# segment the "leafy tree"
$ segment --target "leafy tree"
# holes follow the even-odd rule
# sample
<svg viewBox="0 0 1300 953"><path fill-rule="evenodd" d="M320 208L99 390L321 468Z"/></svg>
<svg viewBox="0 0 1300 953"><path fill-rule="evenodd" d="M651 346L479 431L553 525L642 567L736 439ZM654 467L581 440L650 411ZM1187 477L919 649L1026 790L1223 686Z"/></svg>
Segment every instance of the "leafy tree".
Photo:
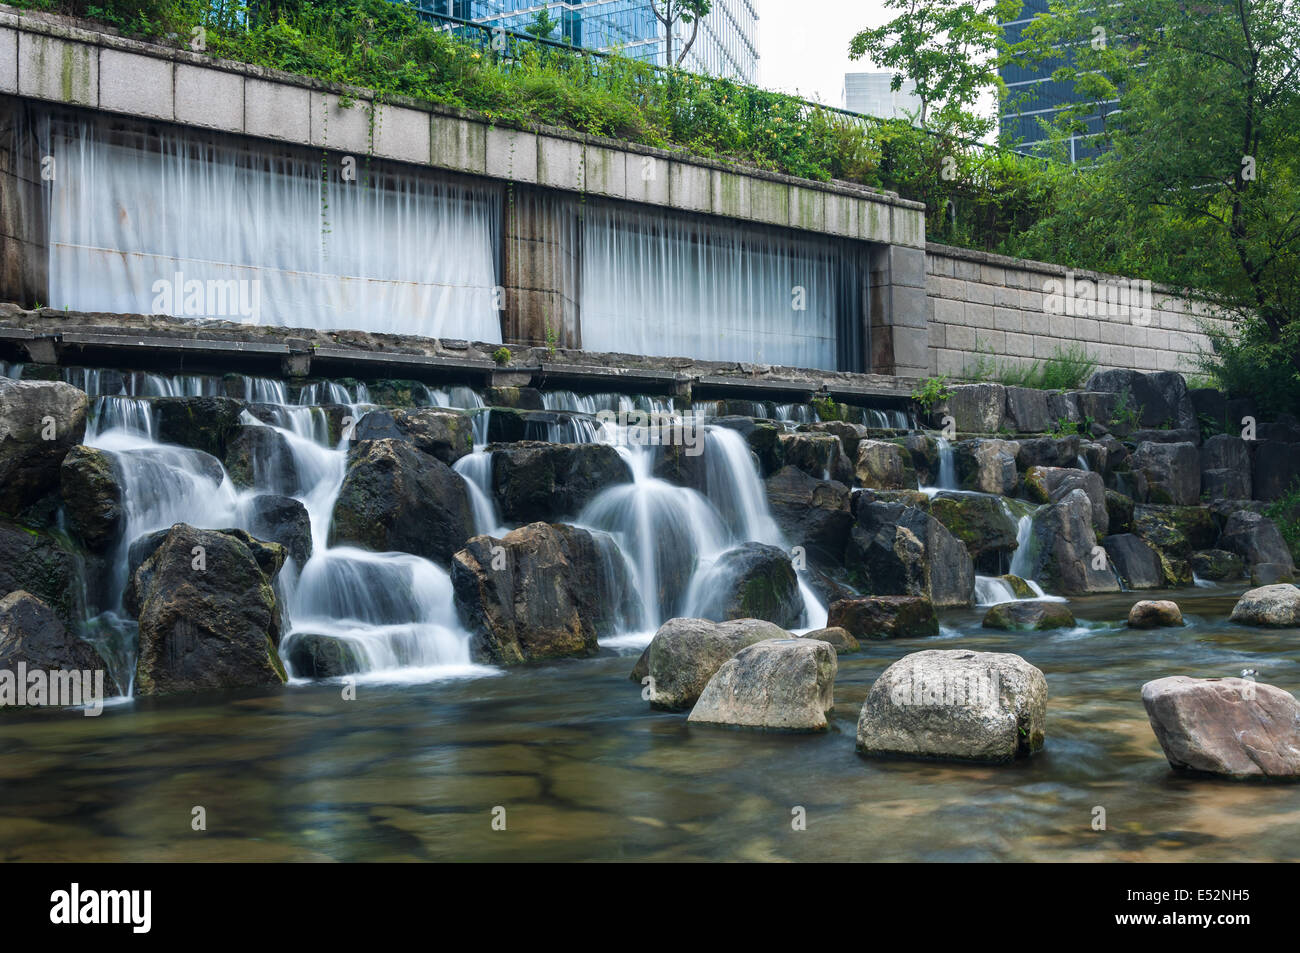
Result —
<svg viewBox="0 0 1300 953"><path fill-rule="evenodd" d="M1072 55L1055 70L1058 77L1082 84L1092 98L1118 98L1119 106L1095 140L1107 150L1069 193L1079 201L1056 202L1056 211L1036 227L1037 240L1049 247L1062 240L1119 252L1145 277L1198 290L1235 319L1232 328L1212 330L1217 353L1210 363L1230 389L1254 393L1267 405L1300 409L1300 4L1295 0L1120 0L1096 7L1088 0L1067 0L1038 15L1013 54L1026 59L1061 59L1060 51L1069 43ZM1066 112L1053 128L1057 136L1078 128L1083 107Z"/></svg>
<svg viewBox="0 0 1300 953"><path fill-rule="evenodd" d="M668 66L680 66L697 39L700 21L711 12L712 0L651 0L651 7L655 16L665 28L665 61ZM674 27L678 22L692 26L691 36L684 44L679 55L674 59Z"/></svg>
<svg viewBox="0 0 1300 953"><path fill-rule="evenodd" d="M899 12L893 20L880 27L859 32L850 43L850 55L854 60L867 56L880 67L894 71L892 88L899 91L905 78L914 81L920 106L916 121L927 128L941 127L980 137L993 127L994 119L976 115L975 108L982 94L991 89L1003 93L1006 89L998 73L998 54L1003 42L1002 20L1014 19L1023 5L1022 0L884 0L884 8Z"/></svg>
<svg viewBox="0 0 1300 953"><path fill-rule="evenodd" d="M551 16L548 8L544 7L536 13L531 22L524 27L524 32L541 39L552 39L555 32L561 25L561 21Z"/></svg>

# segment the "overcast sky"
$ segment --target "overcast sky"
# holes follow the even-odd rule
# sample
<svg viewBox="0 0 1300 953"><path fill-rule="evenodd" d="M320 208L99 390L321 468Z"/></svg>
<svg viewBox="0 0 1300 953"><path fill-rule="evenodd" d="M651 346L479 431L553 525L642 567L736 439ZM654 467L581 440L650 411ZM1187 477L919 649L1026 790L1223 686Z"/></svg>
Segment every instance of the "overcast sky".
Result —
<svg viewBox="0 0 1300 953"><path fill-rule="evenodd" d="M844 73L871 71L875 68L866 61L850 61L848 49L851 38L864 28L881 24L889 19L880 0L756 0L759 17L760 85L804 96L834 106L843 106Z"/></svg>

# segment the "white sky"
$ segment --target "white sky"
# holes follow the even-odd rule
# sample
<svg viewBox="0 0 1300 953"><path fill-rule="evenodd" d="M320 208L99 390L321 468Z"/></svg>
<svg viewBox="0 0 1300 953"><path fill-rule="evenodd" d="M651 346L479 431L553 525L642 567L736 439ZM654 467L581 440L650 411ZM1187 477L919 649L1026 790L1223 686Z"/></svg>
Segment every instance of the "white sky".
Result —
<svg viewBox="0 0 1300 953"><path fill-rule="evenodd" d="M765 87L799 95L833 106L843 106L844 73L874 71L874 65L866 60L852 61L848 54L849 43L855 34L866 28L879 25L891 18L878 0L755 0L759 16L759 84Z"/></svg>

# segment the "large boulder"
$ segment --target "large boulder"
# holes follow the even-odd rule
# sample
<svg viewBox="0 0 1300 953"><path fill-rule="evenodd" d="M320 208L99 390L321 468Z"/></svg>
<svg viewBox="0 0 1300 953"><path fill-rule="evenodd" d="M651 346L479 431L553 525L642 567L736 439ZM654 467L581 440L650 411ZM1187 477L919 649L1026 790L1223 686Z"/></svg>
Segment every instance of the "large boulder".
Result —
<svg viewBox="0 0 1300 953"><path fill-rule="evenodd" d="M1019 452L1019 444L1013 440L981 439L961 441L954 445L955 470L960 488L998 495L1012 495L1016 490L1019 480L1016 460Z"/></svg>
<svg viewBox="0 0 1300 953"><path fill-rule="evenodd" d="M164 397L150 398L156 429L156 436L160 441L199 450L219 459L225 459L230 441L241 427L242 402L228 397L205 396L201 397Z"/></svg>
<svg viewBox="0 0 1300 953"><path fill-rule="evenodd" d="M295 633L285 638L284 647L289 666L293 675L300 678L336 678L360 672L364 667L362 654L353 643L343 638L307 633Z"/></svg>
<svg viewBox="0 0 1300 953"><path fill-rule="evenodd" d="M511 444L493 444L487 448L492 454L492 486L503 518L508 521L527 522L538 520L556 520L577 515L595 496L608 487L633 482L630 468L614 447L604 444L558 444L533 441L525 441Z"/></svg>
<svg viewBox="0 0 1300 953"><path fill-rule="evenodd" d="M641 607L621 553L608 535L562 524L554 525L538 522L517 529L500 538L476 536L453 558L451 578L459 610L473 636L473 655L479 660L506 665L542 659L594 655L598 650L598 638L611 635L640 619Z"/></svg>
<svg viewBox="0 0 1300 953"><path fill-rule="evenodd" d="M828 627L843 629L857 640L938 636L940 630L933 604L927 599L917 596L870 596L838 600L831 604L828 610Z"/></svg>
<svg viewBox="0 0 1300 953"><path fill-rule="evenodd" d="M842 562L843 552L853 520L850 508L850 491L845 485L835 481L819 480L794 467L783 467L767 479L766 486L770 509L773 519L791 545L803 547L810 563L821 565L836 565Z"/></svg>
<svg viewBox="0 0 1300 953"><path fill-rule="evenodd" d="M833 691L837 668L836 651L827 643L819 640L790 638L764 641L748 646L722 664L706 685L687 719L689 723L739 726L772 730L812 732L826 731L828 724L826 715L833 707Z"/></svg>
<svg viewBox="0 0 1300 953"><path fill-rule="evenodd" d="M262 565L244 540L235 535L178 524L170 529L161 544L134 573L133 589L139 609L139 650L134 687L142 695L191 693L274 686L286 680L278 657L279 609L271 583L285 556L282 546L263 544L272 555L270 565Z"/></svg>
<svg viewBox="0 0 1300 953"><path fill-rule="evenodd" d="M1103 539L1102 544L1112 565L1127 588L1131 590L1157 588L1165 584L1165 575L1159 553L1141 538L1133 534L1127 533L1108 536Z"/></svg>
<svg viewBox="0 0 1300 953"><path fill-rule="evenodd" d="M334 508L329 535L329 545L352 544L375 551L399 551L427 558L446 566L472 533L473 520L468 491L460 475L435 458L402 441L389 439L358 443L350 450L347 472Z"/></svg>
<svg viewBox="0 0 1300 953"><path fill-rule="evenodd" d="M1024 484L1027 495L1037 503L1051 503L1058 502L1075 489L1082 490L1090 500L1092 512L1092 523L1098 534L1105 535L1109 530L1109 511L1104 483L1100 474L1076 468L1032 467L1025 474Z"/></svg>
<svg viewBox="0 0 1300 953"><path fill-rule="evenodd" d="M1020 447L1017 456L1017 464L1022 471L1026 471L1035 466L1063 468L1077 468L1081 450L1080 437L1073 435L1058 437L1049 436L1016 441Z"/></svg>
<svg viewBox="0 0 1300 953"><path fill-rule="evenodd" d="M916 471L913 467L910 453L902 445L889 441L863 439L857 443L855 476L859 485L865 488L886 490L893 489L915 489L918 484Z"/></svg>
<svg viewBox="0 0 1300 953"><path fill-rule="evenodd" d="M845 455L851 460L858 460L859 446L862 441L870 437L871 430L864 425L837 420L831 421L820 421L802 425L798 429L809 432L833 434L840 439Z"/></svg>
<svg viewBox="0 0 1300 953"><path fill-rule="evenodd" d="M974 595L974 565L966 547L936 519L920 509L899 503L870 502L859 505L845 555L845 565L867 593L875 595L904 595L925 596L937 607L970 605Z"/></svg>
<svg viewBox="0 0 1300 953"><path fill-rule="evenodd" d="M415 448L451 465L473 450L473 418L463 411L441 408L415 408L414 409L376 410L365 414L357 424L353 436L356 441L379 439L399 439L412 444Z"/></svg>
<svg viewBox="0 0 1300 953"><path fill-rule="evenodd" d="M51 608L45 602L22 590L17 590L0 599L0 670L13 672L19 663L25 664L29 670L56 671L94 671L105 667L97 652L87 643L69 631Z"/></svg>
<svg viewBox="0 0 1300 953"><path fill-rule="evenodd" d="M800 636L800 638L820 640L832 646L838 655L860 651L861 646L858 640L843 627L827 627L809 631Z"/></svg>
<svg viewBox="0 0 1300 953"><path fill-rule="evenodd" d="M1014 654L932 650L910 654L892 665L871 686L857 725L857 751L868 756L927 758L1002 763L1031 755L1042 748L1045 735L1047 684L1042 672Z"/></svg>
<svg viewBox="0 0 1300 953"><path fill-rule="evenodd" d="M1007 425L1007 388L1001 384L979 383L952 387L948 399L937 407L934 417L952 416L956 430L963 433L984 433L988 434L1000 432Z"/></svg>
<svg viewBox="0 0 1300 953"><path fill-rule="evenodd" d="M1149 545L1159 556L1166 586L1175 587L1191 585L1193 577L1189 560L1194 548L1183 529L1192 526L1187 521L1179 519L1180 511L1170 507L1137 506L1133 520L1133 533Z"/></svg>
<svg viewBox="0 0 1300 953"><path fill-rule="evenodd" d="M1142 699L1153 730L1172 768L1235 778L1300 778L1300 705L1292 695L1273 686L1239 678L1198 679L1185 676L1172 676L1148 682L1142 687Z"/></svg>
<svg viewBox="0 0 1300 953"><path fill-rule="evenodd" d="M83 560L53 535L0 521L0 593L24 590L49 605L68 629L76 631L85 617L85 603L81 581L83 577Z"/></svg>
<svg viewBox="0 0 1300 953"><path fill-rule="evenodd" d="M1212 499L1227 499L1242 500L1251 498L1252 484L1252 467L1250 449L1246 441L1232 434L1218 434L1208 438L1200 448L1201 483L1203 492Z"/></svg>
<svg viewBox="0 0 1300 953"><path fill-rule="evenodd" d="M246 515L248 530L253 537L282 545L300 571L312 554L313 541L310 517L303 503L294 498L268 494L254 496L247 504Z"/></svg>
<svg viewBox="0 0 1300 953"><path fill-rule="evenodd" d="M125 517L121 472L113 455L103 450L79 445L70 449L64 458L60 471L60 488L70 530L90 552L106 552L115 542L122 531Z"/></svg>
<svg viewBox="0 0 1300 953"><path fill-rule="evenodd" d="M1284 583L1265 586L1249 590L1242 595L1232 610L1230 621L1251 626L1277 628L1300 627L1300 589L1293 585Z"/></svg>
<svg viewBox="0 0 1300 953"><path fill-rule="evenodd" d="M1226 550L1216 549L1196 551L1189 558L1189 563L1196 578L1213 581L1240 580L1245 574L1245 563L1241 556Z"/></svg>
<svg viewBox="0 0 1300 953"><path fill-rule="evenodd" d="M1139 426L1149 428L1195 429L1197 425L1196 412L1183 377L1175 372L1144 373L1131 370L1114 369L1095 372L1086 383L1086 390L1092 392L1106 392L1127 395L1129 408L1137 411Z"/></svg>
<svg viewBox="0 0 1300 953"><path fill-rule="evenodd" d="M1120 585L1113 572L1102 567L1095 551L1099 545L1092 524L1093 512L1092 503L1083 490L1074 489L1058 502L1043 506L1034 517L1030 545L1028 577L1036 580L1047 589L1063 595L1078 595L1090 593L1119 591Z"/></svg>
<svg viewBox="0 0 1300 953"><path fill-rule="evenodd" d="M1286 442L1274 440L1261 440L1253 444L1252 471L1252 495L1255 500L1272 501L1281 498L1300 481L1300 442Z"/></svg>
<svg viewBox="0 0 1300 953"><path fill-rule="evenodd" d="M1127 621L1130 628L1147 629L1167 627L1182 627L1184 622L1180 607L1175 602L1168 600L1144 600L1136 603L1130 608Z"/></svg>
<svg viewBox="0 0 1300 953"><path fill-rule="evenodd" d="M66 454L83 440L89 403L87 395L77 388L60 382L20 381L0 376L0 514L16 515L58 486L61 465Z"/></svg>
<svg viewBox="0 0 1300 953"><path fill-rule="evenodd" d="M804 604L790 556L781 548L749 541L722 553L710 567L700 571L693 585L695 593L694 612L698 617L720 622L735 619L762 619L788 629L799 626L804 612Z"/></svg>
<svg viewBox="0 0 1300 953"><path fill-rule="evenodd" d="M930 515L941 522L955 537L965 544L976 565L994 571L999 567L1002 554L1014 551L1017 547L1018 524L1001 500L991 496L940 492L931 499L928 508Z"/></svg>
<svg viewBox="0 0 1300 953"><path fill-rule="evenodd" d="M1106 489L1105 494L1105 500L1108 517L1109 532L1116 534L1126 533L1131 531L1135 508L1135 503L1133 499L1112 489Z"/></svg>
<svg viewBox="0 0 1300 953"><path fill-rule="evenodd" d="M997 604L988 609L981 625L986 628L1011 631L1040 631L1076 627L1075 617L1064 603L1047 600L1021 600Z"/></svg>
<svg viewBox="0 0 1300 953"><path fill-rule="evenodd" d="M820 480L833 480L850 485L854 478L854 467L852 462L845 454L840 439L832 433L781 433L778 438L778 452L784 465L795 467Z"/></svg>
<svg viewBox="0 0 1300 953"><path fill-rule="evenodd" d="M292 496L303 489L295 460L286 437L278 430L265 425L246 424L234 431L227 440L225 466L233 484L242 488L255 488L279 495Z"/></svg>
<svg viewBox="0 0 1300 953"><path fill-rule="evenodd" d="M1153 503L1180 505L1195 505L1200 499L1200 474L1199 457L1195 443L1190 442L1160 443L1146 441L1139 444L1131 459L1132 468L1146 477L1148 500Z"/></svg>
<svg viewBox="0 0 1300 953"><path fill-rule="evenodd" d="M698 619L677 618L669 620L660 627L646 652L651 707L666 710L684 710L693 706L716 671L743 648L761 641L788 638L790 634L774 624L757 620L741 620L719 623Z"/></svg>
<svg viewBox="0 0 1300 953"><path fill-rule="evenodd" d="M1247 572L1253 575L1260 574L1264 567L1273 567L1268 572L1274 581L1284 582L1293 580L1295 573L1295 568L1291 554L1285 540L1272 520L1255 512L1241 510L1234 513L1228 518L1219 541L1220 548L1236 553L1243 558Z"/></svg>
<svg viewBox="0 0 1300 953"><path fill-rule="evenodd" d="M1007 386L1006 391L1006 412L1011 429L1019 433L1042 433L1050 430L1056 421L1049 392L1040 389L1014 386Z"/></svg>

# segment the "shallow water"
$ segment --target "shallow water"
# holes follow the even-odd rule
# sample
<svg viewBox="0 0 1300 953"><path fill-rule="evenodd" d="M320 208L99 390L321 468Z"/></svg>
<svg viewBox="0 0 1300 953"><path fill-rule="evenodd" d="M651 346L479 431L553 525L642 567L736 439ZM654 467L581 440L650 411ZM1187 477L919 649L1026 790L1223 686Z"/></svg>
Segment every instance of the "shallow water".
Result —
<svg viewBox="0 0 1300 953"><path fill-rule="evenodd" d="M1070 600L1076 615L1088 623L1117 623L1137 598L1174 597L1192 624L1180 630L1081 629L1066 633L999 633L981 630L976 610L943 615L944 637L871 643L859 654L841 658L831 732L822 736L780 735L686 725L685 716L652 712L628 676L637 650L516 670L493 677L404 685L361 683L352 702L334 684L295 685L261 697L196 701L133 700L93 718L65 711L0 711L0 860L916 860L920 861L1151 860L1300 860L1300 786L1187 779L1171 772L1149 728L1139 695L1143 681L1167 675L1226 676L1254 667L1260 680L1294 692L1300 688L1300 630L1252 630L1225 623L1238 588L1116 595ZM874 678L891 662L913 650L960 647L1015 652L1046 672L1050 690L1046 750L1028 761L1000 767L861 759L854 751L856 715ZM191 810L206 808L207 831L191 831ZM1106 808L1108 830L1092 831L1093 807ZM807 811L807 830L791 830L796 805ZM493 830L493 807L505 807L506 830Z"/></svg>

